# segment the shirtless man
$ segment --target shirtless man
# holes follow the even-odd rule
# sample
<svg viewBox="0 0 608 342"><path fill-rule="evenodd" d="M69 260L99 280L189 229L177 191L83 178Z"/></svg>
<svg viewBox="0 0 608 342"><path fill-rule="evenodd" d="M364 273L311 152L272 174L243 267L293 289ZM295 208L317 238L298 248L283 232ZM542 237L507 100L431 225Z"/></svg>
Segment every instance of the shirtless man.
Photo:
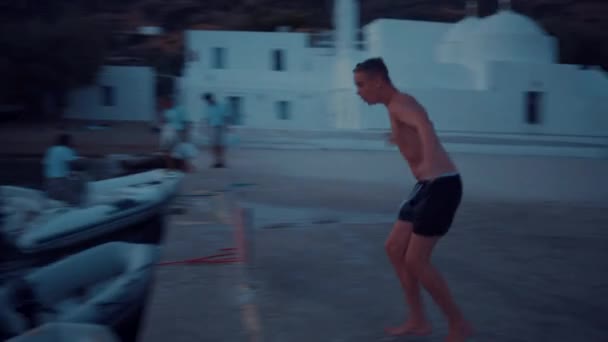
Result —
<svg viewBox="0 0 608 342"><path fill-rule="evenodd" d="M385 329L390 335L426 335L431 333L431 325L426 316L423 306L420 290L420 284L427 290L447 318L450 327L446 342L464 342L472 333L472 328L452 298L447 284L436 268L430 262L432 251L437 242L449 229L462 197L462 183L457 168L441 144L437 136L424 108L411 96L400 92L391 82L387 68L381 58L372 58L358 64L354 70L354 80L360 97L369 104L382 104L387 107L391 125L389 141L397 146L418 182L409 196L403 203L399 211L398 218L386 242L386 251L404 290L409 310L409 317L402 325Z"/></svg>

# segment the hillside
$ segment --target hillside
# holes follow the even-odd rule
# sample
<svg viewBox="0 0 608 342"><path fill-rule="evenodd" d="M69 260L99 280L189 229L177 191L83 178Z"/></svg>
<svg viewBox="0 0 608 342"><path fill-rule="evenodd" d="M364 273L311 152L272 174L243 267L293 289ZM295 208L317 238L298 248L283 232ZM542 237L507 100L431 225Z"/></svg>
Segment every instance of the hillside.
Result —
<svg viewBox="0 0 608 342"><path fill-rule="evenodd" d="M219 0L65 0L60 2L27 0L19 1L0 0L0 19L22 20L32 16L47 18L56 17L67 11L77 11L87 16L99 18L106 22L113 32L131 32L140 25L162 26L169 35L150 39L133 38L123 39L113 45L112 56L143 56L160 49L168 53L176 53L182 48L180 31L193 28L268 31L280 26L288 26L295 30L321 30L331 28L333 0L235 0L231 2ZM511 0L513 9L534 19L547 31L560 39L561 63L599 65L608 70L608 0ZM388 18L456 22L465 16L465 0L360 0L361 24L364 25L377 18ZM486 16L496 12L498 0L478 0L480 16Z"/></svg>
<svg viewBox="0 0 608 342"><path fill-rule="evenodd" d="M123 13L125 20L123 24L130 27L148 24L161 26L170 31L178 31L189 28L206 28L248 30L273 30L278 26L289 26L295 29L304 30L327 29L331 27L333 1L325 0L236 0L231 3L221 0L177 0L172 2L160 0L136 0L127 5L121 3L114 11ZM560 39L561 59L562 63L601 65L608 68L608 0L512 0L512 9L531 17L549 32ZM362 25L378 18L389 18L455 22L459 20L465 15L464 0L360 0ZM497 6L496 0L479 0L479 10L481 17L495 13Z"/></svg>

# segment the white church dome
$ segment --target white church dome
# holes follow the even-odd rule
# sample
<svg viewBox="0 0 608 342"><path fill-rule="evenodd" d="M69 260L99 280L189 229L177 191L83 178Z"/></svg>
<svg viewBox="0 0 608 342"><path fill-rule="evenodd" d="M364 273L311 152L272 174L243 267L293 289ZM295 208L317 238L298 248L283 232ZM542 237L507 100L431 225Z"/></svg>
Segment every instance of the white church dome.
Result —
<svg viewBox="0 0 608 342"><path fill-rule="evenodd" d="M463 41L472 34L478 30L478 26L480 21L478 17L472 16L468 16L453 25L445 34L442 39L442 43L454 42L458 42Z"/></svg>
<svg viewBox="0 0 608 342"><path fill-rule="evenodd" d="M477 32L480 21L478 17L474 16L468 16L453 25L443 36L439 42L436 53L437 53L437 60L443 63L462 63L462 45L469 37Z"/></svg>
<svg viewBox="0 0 608 342"><path fill-rule="evenodd" d="M519 63L554 63L557 57L556 40L545 33L543 29L531 19L509 10L501 10L497 14L481 19L474 34L471 34L461 48L465 51L465 58L472 63L498 61L505 61Z"/></svg>
<svg viewBox="0 0 608 342"><path fill-rule="evenodd" d="M503 10L498 13L480 20L478 33L482 35L515 35L538 36L545 36L545 31L531 19L523 15L518 14L510 10Z"/></svg>

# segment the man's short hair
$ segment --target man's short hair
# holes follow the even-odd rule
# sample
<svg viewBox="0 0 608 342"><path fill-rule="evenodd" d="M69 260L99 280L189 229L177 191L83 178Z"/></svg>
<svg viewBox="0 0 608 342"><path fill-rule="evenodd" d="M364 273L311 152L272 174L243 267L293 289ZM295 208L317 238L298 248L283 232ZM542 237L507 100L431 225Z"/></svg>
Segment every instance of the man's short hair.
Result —
<svg viewBox="0 0 608 342"><path fill-rule="evenodd" d="M364 72L370 74L377 75L381 77L386 81L390 81L388 69L385 64L382 58L378 57L374 57L376 58L371 58L357 64L353 72Z"/></svg>

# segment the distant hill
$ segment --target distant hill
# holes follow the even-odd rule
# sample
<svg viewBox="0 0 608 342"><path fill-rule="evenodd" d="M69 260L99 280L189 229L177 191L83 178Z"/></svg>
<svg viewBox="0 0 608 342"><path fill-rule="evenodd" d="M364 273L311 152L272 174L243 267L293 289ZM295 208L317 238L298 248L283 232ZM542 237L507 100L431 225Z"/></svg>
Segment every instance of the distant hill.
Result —
<svg viewBox="0 0 608 342"><path fill-rule="evenodd" d="M161 26L171 33L168 37L152 38L144 41L135 39L128 42L127 46L119 44L121 53L141 55L140 49L161 48L165 50L178 50L182 48L180 31L193 28L269 31L279 26L288 26L296 30L319 30L331 28L333 0L171 0L80 0L42 1L26 0L20 1L0 0L0 17L19 14L23 15L33 11L44 14L76 7L89 15L105 18L114 31L128 31L142 25ZM534 19L547 31L557 37L560 43L560 59L562 63L600 65L608 70L608 0L512 0L512 9ZM364 25L377 18L388 18L456 22L465 16L465 0L360 0L361 24ZM480 16L485 16L495 13L497 9L497 0L478 0Z"/></svg>
<svg viewBox="0 0 608 342"><path fill-rule="evenodd" d="M199 26L222 29L257 30L272 30L279 26L289 26L295 29L331 29L333 1L324 0L237 0L230 2L222 0L178 0L174 1L152 0L139 0L123 7L134 13L139 13L140 20L162 26L169 30L181 30ZM561 58L562 63L601 65L608 70L608 0L512 0L512 6L514 10L532 18L548 31L560 40ZM377 18L387 18L455 22L463 18L465 14L465 0L362 0L360 4L362 26ZM479 16L486 16L495 13L497 9L497 0L479 0Z"/></svg>

